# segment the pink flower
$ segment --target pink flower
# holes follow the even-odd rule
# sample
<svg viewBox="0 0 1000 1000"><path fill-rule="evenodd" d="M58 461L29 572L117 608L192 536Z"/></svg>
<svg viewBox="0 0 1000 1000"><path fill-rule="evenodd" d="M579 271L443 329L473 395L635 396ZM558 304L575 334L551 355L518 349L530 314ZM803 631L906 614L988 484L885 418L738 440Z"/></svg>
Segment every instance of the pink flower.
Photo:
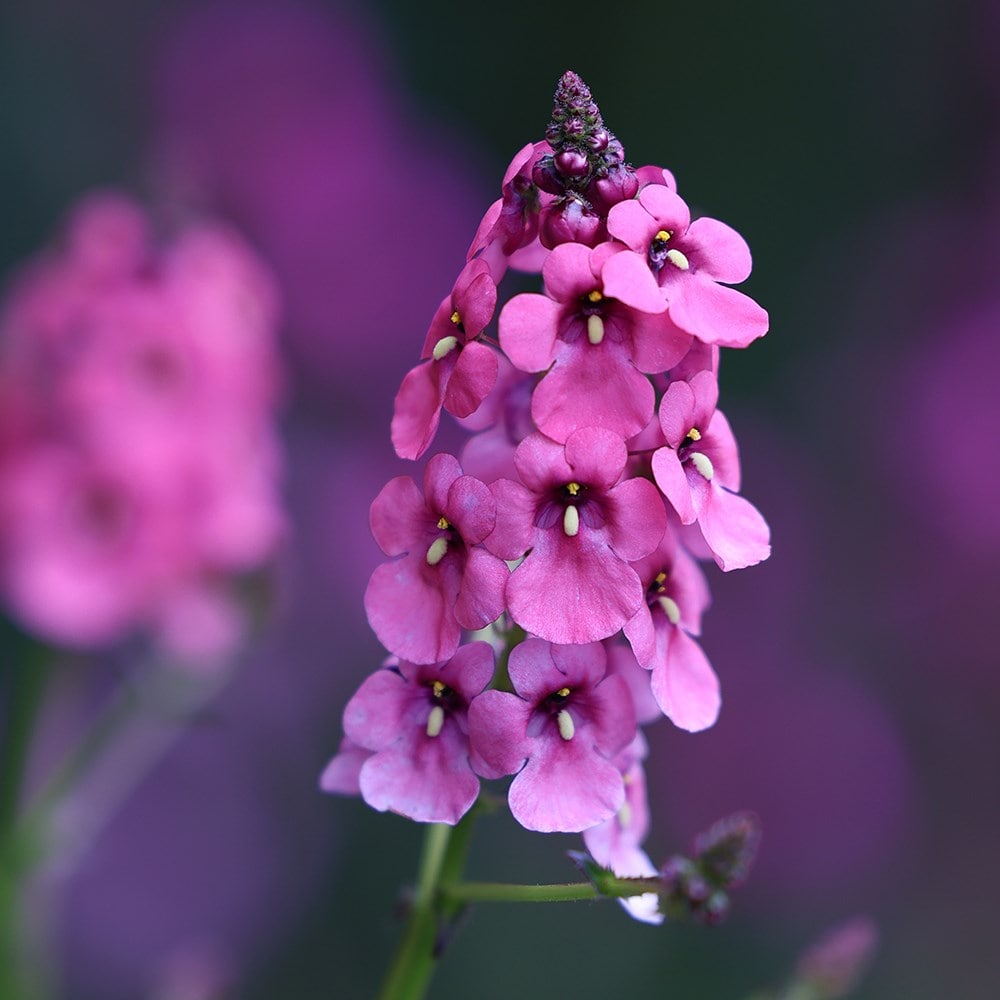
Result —
<svg viewBox="0 0 1000 1000"><path fill-rule="evenodd" d="M632 742L616 756L615 763L621 772L625 788L625 800L617 812L607 820L583 832L583 839L588 851L597 863L612 870L617 876L624 878L657 876L658 870L641 847L649 829L649 810L645 776L642 762L649 752L642 733L638 731ZM658 898L655 892L618 900L624 909L637 920L653 924L663 923L663 916L659 911Z"/></svg>
<svg viewBox="0 0 1000 1000"><path fill-rule="evenodd" d="M517 772L507 797L514 818L526 828L543 832L580 832L614 815L624 803L625 791L621 773L611 760L635 737L635 716L628 690L621 677L606 675L606 655L600 643L577 646L556 646L537 639L527 639L510 653L509 672L516 694L490 689L474 700L469 711L469 725L475 769L484 777L493 778Z"/></svg>
<svg viewBox="0 0 1000 1000"><path fill-rule="evenodd" d="M592 250L578 244L569 243L556 247L544 264L543 275L548 296L528 293L515 296L502 310L499 322L500 345L516 367L529 372L548 372L534 392L531 412L541 432L561 442L582 426L601 426L626 439L639 432L651 418L655 406L654 390L642 372L665 372L686 354L692 338L675 326L667 316L665 302L648 267L637 256L607 242Z"/></svg>
<svg viewBox="0 0 1000 1000"><path fill-rule="evenodd" d="M465 417L476 411L494 385L498 369L497 356L492 348L475 341L491 320L497 300L497 290L486 263L474 259L467 264L459 276L452 292L439 306L426 336L422 356L426 360L406 375L396 397L392 426L392 440L397 453L402 458L417 459L427 450L437 430L442 406L457 417Z"/></svg>
<svg viewBox="0 0 1000 1000"><path fill-rule="evenodd" d="M416 663L434 663L450 658L458 647L462 629L476 630L494 621L504 609L503 594L509 571L502 561L479 546L495 526L496 504L488 487L473 477L464 475L456 457L440 453L431 459L425 471L423 496L411 477L396 477L386 485L372 504L370 517L373 536L387 556L402 557L375 568L365 595L365 606L371 626L383 644L396 655Z"/></svg>
<svg viewBox="0 0 1000 1000"><path fill-rule="evenodd" d="M754 565L770 555L770 532L766 522L753 505L737 494L740 484L740 471L737 445L725 417L715 409L718 393L717 380L711 372L701 372L688 381L675 381L668 386L660 405L659 420L667 445L653 453L652 466L656 482L685 525L696 521L719 566L726 571Z"/></svg>
<svg viewBox="0 0 1000 1000"><path fill-rule="evenodd" d="M678 544L669 526L657 551L632 564L645 587L646 600L624 629L639 664L652 671L651 682L653 694L661 710L680 728L694 732L708 728L716 721L720 706L719 682L706 656L692 636L700 633L701 612L708 606L710 598L703 574L693 559Z"/></svg>
<svg viewBox="0 0 1000 1000"><path fill-rule="evenodd" d="M363 750L372 752L360 765L357 784L365 801L379 811L391 810L420 822L457 823L477 798L480 783L469 763L468 706L472 699L486 687L494 670L493 650L487 643L477 642L464 646L446 663L417 665L402 661L376 672L365 681L345 708L343 723L348 743L328 766L321 781L331 791L351 790L351 775Z"/></svg>
<svg viewBox="0 0 1000 1000"><path fill-rule="evenodd" d="M629 246L649 267L656 276L669 304L670 317L678 326L707 343L742 348L768 331L768 314L747 295L718 283L735 284L747 279L751 268L750 252L744 240L726 224L708 217L691 221L689 208L676 192L664 184L647 184L639 193L638 198L615 205L608 215L608 232Z"/></svg>
<svg viewBox="0 0 1000 1000"><path fill-rule="evenodd" d="M537 433L527 437L515 451L514 461L522 483L501 479L490 486L497 500L496 528L486 541L487 548L503 559L514 560L528 553L507 583L506 600L510 614L525 630L556 643L584 643L610 636L635 614L643 600L642 584L628 562L650 553L660 541L667 521L662 502L653 485L644 479L623 480L627 457L623 439L604 429L589 427L571 433L564 447Z"/></svg>
<svg viewBox="0 0 1000 1000"><path fill-rule="evenodd" d="M278 491L282 455L271 419L279 384L274 332L278 309L272 280L249 249L230 229L205 222L191 226L163 246L153 244L144 212L127 198L107 193L86 198L72 213L63 245L31 263L14 286L3 312L0 389L5 428L0 445L0 581L14 612L38 632L64 645L91 646L115 642L133 631L146 630L175 655L194 661L215 660L234 648L246 625L227 578L258 568L270 558L285 528Z"/></svg>

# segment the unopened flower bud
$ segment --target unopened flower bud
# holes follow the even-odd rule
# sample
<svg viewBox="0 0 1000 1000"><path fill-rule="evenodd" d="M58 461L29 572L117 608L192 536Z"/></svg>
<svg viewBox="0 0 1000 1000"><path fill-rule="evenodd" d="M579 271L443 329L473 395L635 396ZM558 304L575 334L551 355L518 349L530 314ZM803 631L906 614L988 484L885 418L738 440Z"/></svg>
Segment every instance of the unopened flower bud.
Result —
<svg viewBox="0 0 1000 1000"><path fill-rule="evenodd" d="M574 242L589 246L596 246L604 236L605 230L601 217L591 210L587 204L574 197L570 197L554 203L543 210L540 223L539 237L542 245L549 249L553 249L560 244Z"/></svg>
<svg viewBox="0 0 1000 1000"><path fill-rule="evenodd" d="M567 177L576 178L585 176L590 170L588 159L583 153L578 150L570 148L564 150L556 155L554 159L554 164L559 173Z"/></svg>

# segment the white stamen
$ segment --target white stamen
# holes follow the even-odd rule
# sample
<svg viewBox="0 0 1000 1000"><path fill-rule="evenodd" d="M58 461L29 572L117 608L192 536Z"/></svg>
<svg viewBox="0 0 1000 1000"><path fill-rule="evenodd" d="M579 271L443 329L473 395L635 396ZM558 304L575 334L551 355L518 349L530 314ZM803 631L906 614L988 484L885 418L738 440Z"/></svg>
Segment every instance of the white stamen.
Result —
<svg viewBox="0 0 1000 1000"><path fill-rule="evenodd" d="M671 249L666 252L666 257L673 265L682 270L688 270L690 265L688 260L684 253L676 249Z"/></svg>
<svg viewBox="0 0 1000 1000"><path fill-rule="evenodd" d="M562 709L557 715L557 722L560 735L565 741L571 741L575 734L575 726L571 715L566 709Z"/></svg>
<svg viewBox="0 0 1000 1000"><path fill-rule="evenodd" d="M427 735L432 738L437 737L442 730L445 717L444 708L440 705L434 705L431 710L428 717L426 729Z"/></svg>
<svg viewBox="0 0 1000 1000"><path fill-rule="evenodd" d="M435 344L432 353L433 360L440 361L450 352L458 346L458 339L454 336L450 335L442 338Z"/></svg>
<svg viewBox="0 0 1000 1000"><path fill-rule="evenodd" d="M576 536L579 531L580 522L578 509L574 505L570 505L565 508L563 522L563 526L565 534L570 537Z"/></svg>
<svg viewBox="0 0 1000 1000"><path fill-rule="evenodd" d="M426 560L429 565L433 566L438 564L444 557L448 548L448 540L443 537L438 537L432 543L428 549L426 555Z"/></svg>
<svg viewBox="0 0 1000 1000"><path fill-rule="evenodd" d="M657 599L671 624L676 625L680 622L680 610L676 602L672 599L666 596L662 596Z"/></svg>
<svg viewBox="0 0 1000 1000"><path fill-rule="evenodd" d="M631 806L626 800L617 813L617 819L618 825L623 829L627 829L631 824L633 819Z"/></svg>
<svg viewBox="0 0 1000 1000"><path fill-rule="evenodd" d="M587 317L587 333L588 339L591 344L596 346L602 342L604 338L604 325L601 316L593 314Z"/></svg>
<svg viewBox="0 0 1000 1000"><path fill-rule="evenodd" d="M707 480L711 480L714 475L714 467L707 455L699 452L693 452L689 456L697 471Z"/></svg>

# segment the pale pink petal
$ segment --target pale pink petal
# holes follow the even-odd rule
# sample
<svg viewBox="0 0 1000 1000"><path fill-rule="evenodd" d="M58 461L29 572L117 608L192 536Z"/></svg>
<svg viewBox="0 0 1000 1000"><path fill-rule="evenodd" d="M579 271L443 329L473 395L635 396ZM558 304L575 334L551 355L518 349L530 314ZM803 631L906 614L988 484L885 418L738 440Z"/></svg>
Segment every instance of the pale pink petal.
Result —
<svg viewBox="0 0 1000 1000"><path fill-rule="evenodd" d="M682 524L689 524L695 521L697 516L693 503L688 478L676 452L671 448L662 448L654 453L651 464L656 483L666 499L671 504Z"/></svg>
<svg viewBox="0 0 1000 1000"><path fill-rule="evenodd" d="M638 254L645 256L648 252L651 241L660 227L656 221L638 200L628 200L615 205L611 208L608 216L607 227L610 234L623 242Z"/></svg>
<svg viewBox="0 0 1000 1000"><path fill-rule="evenodd" d="M563 243L555 248L549 255L543 267L543 276L546 292L554 299L561 303L570 302L598 288L599 282L593 273L591 266L591 249L579 243Z"/></svg>
<svg viewBox="0 0 1000 1000"><path fill-rule="evenodd" d="M659 374L672 369L688 354L692 341L692 336L674 323L667 312L657 316L637 317L632 330L632 359L638 370L651 374Z"/></svg>
<svg viewBox="0 0 1000 1000"><path fill-rule="evenodd" d="M345 707L343 715L343 726L346 737L357 747L370 751L379 751L395 743L406 724L406 718L410 707L409 686L406 680L396 669L382 668L367 678Z"/></svg>
<svg viewBox="0 0 1000 1000"><path fill-rule="evenodd" d="M695 394L687 381L673 381L667 388L660 403L659 414L660 425L667 443L672 448L678 448L694 424Z"/></svg>
<svg viewBox="0 0 1000 1000"><path fill-rule="evenodd" d="M347 795L360 795L359 777L361 768L365 761L372 756L373 752L357 746L345 736L341 742L338 753L331 759L321 774L319 785L322 791Z"/></svg>
<svg viewBox="0 0 1000 1000"><path fill-rule="evenodd" d="M655 550L662 539L666 529L666 514L662 499L655 486L646 479L636 478L621 483L611 491L610 498L614 505L614 513L609 519L609 537L616 554L629 561L639 559Z"/></svg>
<svg viewBox="0 0 1000 1000"><path fill-rule="evenodd" d="M455 618L462 627L469 630L476 630L482 628L496 620L504 610L504 594L509 572L505 562L480 547L469 550L460 590L454 610Z"/></svg>
<svg viewBox="0 0 1000 1000"><path fill-rule="evenodd" d="M666 311L666 300L648 264L644 255L627 251L612 255L604 265L601 273L604 295L618 300L626 305L645 313L654 314Z"/></svg>
<svg viewBox="0 0 1000 1000"><path fill-rule="evenodd" d="M770 531L767 523L757 509L746 499L720 487L711 490L711 499L705 506L698 518L699 527L718 564L725 572L754 565L770 556Z"/></svg>

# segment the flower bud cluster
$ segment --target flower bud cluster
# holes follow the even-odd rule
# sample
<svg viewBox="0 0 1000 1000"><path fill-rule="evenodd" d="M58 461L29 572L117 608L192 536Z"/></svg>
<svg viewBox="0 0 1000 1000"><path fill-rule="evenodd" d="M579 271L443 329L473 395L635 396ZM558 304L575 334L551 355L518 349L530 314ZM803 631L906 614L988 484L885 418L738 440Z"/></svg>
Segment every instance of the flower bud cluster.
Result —
<svg viewBox="0 0 1000 1000"><path fill-rule="evenodd" d="M469 250L466 264L432 319L418 364L404 378L395 402L391 436L398 456L417 461L429 449L445 409L472 434L459 455L435 454L426 465L421 486L407 475L391 480L371 505L371 530L388 559L374 571L365 597L370 624L392 656L358 691L344 711L345 740L321 780L326 790L360 794L372 805L420 820L455 823L474 802L480 779L514 775L507 801L520 824L538 831L585 831L590 853L624 877L656 873L640 846L648 825L642 768L646 745L637 727L663 715L694 732L714 724L720 705L718 680L697 640L710 597L699 560L713 560L725 571L753 565L769 555L769 529L758 511L742 496L736 439L717 404L719 347L744 347L767 331L767 313L734 287L751 272L750 252L742 238L722 221L692 217L669 171L656 167L631 168L580 78L567 72L560 83L545 140L528 144L515 156ZM509 268L542 275L543 291L516 294L501 305L498 288Z"/></svg>
<svg viewBox="0 0 1000 1000"><path fill-rule="evenodd" d="M45 640L78 648L102 646L144 629L171 652L198 663L226 654L240 635L242 615L232 585L235 576L257 569L271 554L284 526L277 488L280 454L273 422L276 393L276 297L270 278L252 252L229 229L207 224L192 226L167 247L153 244L145 214L127 198L106 194L86 198L69 221L62 243L30 263L16 278L0 314L0 590L10 613Z"/></svg>

